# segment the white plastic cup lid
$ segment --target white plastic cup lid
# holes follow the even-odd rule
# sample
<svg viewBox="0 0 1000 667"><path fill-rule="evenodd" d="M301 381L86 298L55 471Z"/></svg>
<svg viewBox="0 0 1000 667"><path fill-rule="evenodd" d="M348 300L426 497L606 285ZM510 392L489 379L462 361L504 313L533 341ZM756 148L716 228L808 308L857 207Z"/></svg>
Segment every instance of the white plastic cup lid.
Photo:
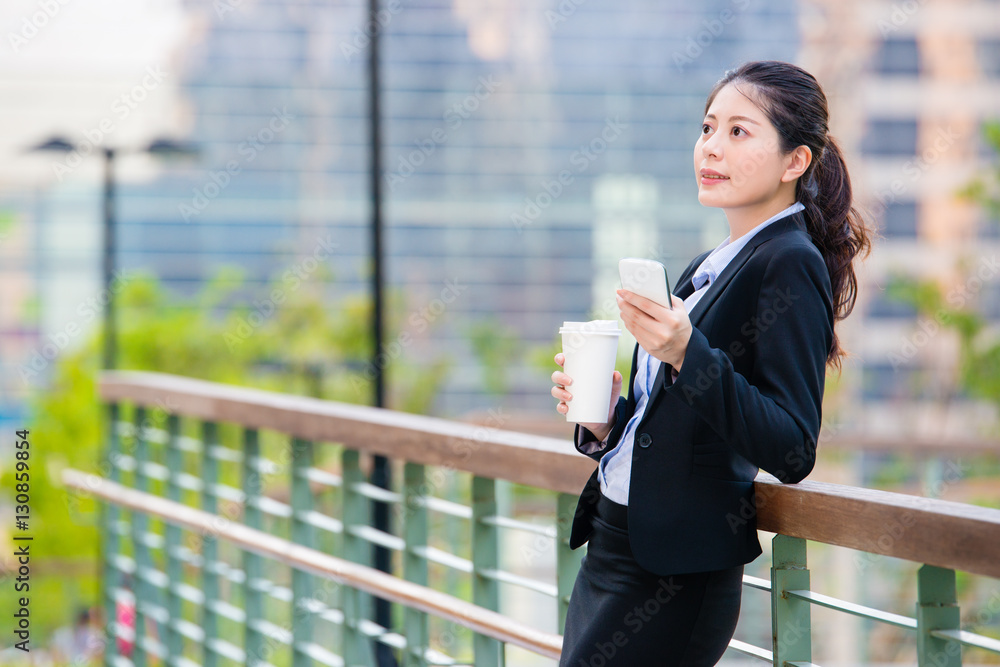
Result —
<svg viewBox="0 0 1000 667"><path fill-rule="evenodd" d="M586 322L575 322L565 321L559 331L559 333L584 333L614 335L620 335L620 331L617 320L594 320Z"/></svg>

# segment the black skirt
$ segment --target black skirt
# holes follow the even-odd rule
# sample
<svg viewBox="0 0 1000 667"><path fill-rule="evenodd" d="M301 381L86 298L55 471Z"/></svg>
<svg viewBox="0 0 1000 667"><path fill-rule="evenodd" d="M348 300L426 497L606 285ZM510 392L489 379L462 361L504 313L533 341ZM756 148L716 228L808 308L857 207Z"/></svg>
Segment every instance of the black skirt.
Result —
<svg viewBox="0 0 1000 667"><path fill-rule="evenodd" d="M723 570L675 575L658 575L641 568L632 557L627 531L627 508L602 496L598 501L587 553L584 557L569 602L560 667L696 667L716 665L726 649L737 624L741 602L743 565Z"/></svg>

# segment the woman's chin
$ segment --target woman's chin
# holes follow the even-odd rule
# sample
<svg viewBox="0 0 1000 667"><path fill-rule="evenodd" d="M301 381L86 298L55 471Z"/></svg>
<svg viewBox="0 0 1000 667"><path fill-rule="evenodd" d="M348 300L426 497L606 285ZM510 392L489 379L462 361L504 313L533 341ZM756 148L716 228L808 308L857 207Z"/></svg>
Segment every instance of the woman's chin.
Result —
<svg viewBox="0 0 1000 667"><path fill-rule="evenodd" d="M708 192L702 189L698 194L698 200L701 205L708 207L722 207L724 203L721 198L715 195L715 193Z"/></svg>

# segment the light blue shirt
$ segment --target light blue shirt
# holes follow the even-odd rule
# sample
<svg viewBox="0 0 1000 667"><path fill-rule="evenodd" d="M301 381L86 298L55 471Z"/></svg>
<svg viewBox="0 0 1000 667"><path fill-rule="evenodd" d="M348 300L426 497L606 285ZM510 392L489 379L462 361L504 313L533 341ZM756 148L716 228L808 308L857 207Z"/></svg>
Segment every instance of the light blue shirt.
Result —
<svg viewBox="0 0 1000 667"><path fill-rule="evenodd" d="M599 466L598 477L602 493L611 500L627 506L635 431L643 417L652 386L662 363L639 345L634 390L636 408L616 447L602 457ZM689 313L721 272L758 232L775 221L804 209L799 201L752 229L733 243L728 236L699 265L692 278L695 291L684 300L685 311ZM671 376L676 380L676 372Z"/></svg>

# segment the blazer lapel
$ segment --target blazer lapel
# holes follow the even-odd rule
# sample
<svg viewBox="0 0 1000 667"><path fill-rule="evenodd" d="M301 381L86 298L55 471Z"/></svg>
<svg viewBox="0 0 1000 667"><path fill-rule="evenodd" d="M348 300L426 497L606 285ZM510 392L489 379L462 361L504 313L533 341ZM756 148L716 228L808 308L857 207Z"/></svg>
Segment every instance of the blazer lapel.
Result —
<svg viewBox="0 0 1000 667"><path fill-rule="evenodd" d="M796 230L807 231L804 214L800 211L772 223L756 234L738 253L710 285L688 314L692 325L696 327L701 321L707 311L759 245L783 233ZM684 300L694 292L693 276L701 262L691 268L690 275L677 289L675 294ZM649 399L650 403L655 399L666 378L668 364L661 363L653 387L652 393Z"/></svg>
<svg viewBox="0 0 1000 667"><path fill-rule="evenodd" d="M709 255L711 251L705 251L692 261L675 285L674 294L683 300L687 298L694 291L693 280L693 275L704 259Z"/></svg>
<svg viewBox="0 0 1000 667"><path fill-rule="evenodd" d="M729 283L742 266L749 258L756 247L752 243L748 243L729 263L711 284L689 313L689 318L693 327L699 324L704 314Z"/></svg>

